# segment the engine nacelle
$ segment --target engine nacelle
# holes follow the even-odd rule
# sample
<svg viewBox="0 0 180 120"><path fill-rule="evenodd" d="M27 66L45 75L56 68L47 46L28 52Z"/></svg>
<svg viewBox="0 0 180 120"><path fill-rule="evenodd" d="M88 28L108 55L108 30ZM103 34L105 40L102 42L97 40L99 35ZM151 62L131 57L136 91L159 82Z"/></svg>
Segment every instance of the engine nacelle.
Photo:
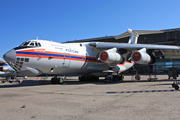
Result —
<svg viewBox="0 0 180 120"><path fill-rule="evenodd" d="M146 52L146 48L143 48L139 50L132 53L131 58L132 61L134 61L134 63L143 64L147 64L154 63L154 61L152 57Z"/></svg>
<svg viewBox="0 0 180 120"><path fill-rule="evenodd" d="M110 63L114 63L115 64L123 62L123 57L118 53L117 52L117 48L111 48L113 49L105 50L101 51L99 54L99 59L101 62Z"/></svg>
<svg viewBox="0 0 180 120"><path fill-rule="evenodd" d="M9 66L2 66L1 68L0 66L0 71L7 72L12 71L16 71L14 69Z"/></svg>

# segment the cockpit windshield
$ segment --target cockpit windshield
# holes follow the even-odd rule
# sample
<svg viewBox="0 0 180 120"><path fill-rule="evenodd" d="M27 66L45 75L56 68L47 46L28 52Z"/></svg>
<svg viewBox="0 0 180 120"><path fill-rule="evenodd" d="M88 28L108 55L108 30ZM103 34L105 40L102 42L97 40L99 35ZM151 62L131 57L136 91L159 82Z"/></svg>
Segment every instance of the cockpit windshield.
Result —
<svg viewBox="0 0 180 120"><path fill-rule="evenodd" d="M35 41L25 41L27 42L23 42L20 46L36 46L41 47L41 44L39 42Z"/></svg>
<svg viewBox="0 0 180 120"><path fill-rule="evenodd" d="M24 42L19 46L29 46L27 45L31 42L29 41L25 42Z"/></svg>

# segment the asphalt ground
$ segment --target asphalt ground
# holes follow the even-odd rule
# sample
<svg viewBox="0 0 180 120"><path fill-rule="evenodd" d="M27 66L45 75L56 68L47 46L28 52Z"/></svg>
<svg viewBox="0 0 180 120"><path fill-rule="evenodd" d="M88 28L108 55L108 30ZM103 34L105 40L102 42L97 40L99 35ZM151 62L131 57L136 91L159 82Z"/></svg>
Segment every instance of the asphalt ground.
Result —
<svg viewBox="0 0 180 120"><path fill-rule="evenodd" d="M27 80L23 80L20 84L16 82L10 83L6 82L0 84L0 120L67 120L180 120L180 91L172 88L173 81L167 79L167 75L157 75L158 81L148 81L148 76L141 76L141 80L136 82L131 81L131 76L125 76L124 82L114 83L104 83L103 80L98 81L94 82L79 82L77 77L67 77L67 79L63 85L54 85L50 84L50 78L45 79L41 78L28 78ZM177 80L179 81L179 77Z"/></svg>

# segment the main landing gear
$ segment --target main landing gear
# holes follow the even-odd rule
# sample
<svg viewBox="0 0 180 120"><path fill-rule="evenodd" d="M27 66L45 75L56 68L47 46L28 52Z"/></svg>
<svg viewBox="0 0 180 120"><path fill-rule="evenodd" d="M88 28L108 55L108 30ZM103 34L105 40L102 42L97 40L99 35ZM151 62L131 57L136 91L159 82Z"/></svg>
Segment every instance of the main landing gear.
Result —
<svg viewBox="0 0 180 120"><path fill-rule="evenodd" d="M110 83L115 82L115 83L119 81L123 81L124 79L124 75L122 74L118 74L120 75L107 75L105 78L104 83L109 82Z"/></svg>
<svg viewBox="0 0 180 120"><path fill-rule="evenodd" d="M98 81L99 79L99 77L91 76L80 76L79 79L80 82L91 81Z"/></svg>
<svg viewBox="0 0 180 120"><path fill-rule="evenodd" d="M62 78L53 77L51 80L51 84L63 84L64 83L64 79Z"/></svg>

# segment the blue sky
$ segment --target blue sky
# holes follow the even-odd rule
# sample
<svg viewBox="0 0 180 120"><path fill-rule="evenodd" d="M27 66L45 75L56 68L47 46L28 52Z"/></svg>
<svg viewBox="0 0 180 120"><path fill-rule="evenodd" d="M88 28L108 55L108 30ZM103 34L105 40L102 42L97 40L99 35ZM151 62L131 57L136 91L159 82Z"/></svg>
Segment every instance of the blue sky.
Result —
<svg viewBox="0 0 180 120"><path fill-rule="evenodd" d="M166 29L179 28L180 24L180 18L179 14L180 10L180 0L0 0L0 42L1 40L0 58L5 53L11 49L21 44L22 42L36 38L50 40L58 42L62 42L91 38L101 37L105 36L118 35L124 32L129 28L136 30L159 30Z"/></svg>

